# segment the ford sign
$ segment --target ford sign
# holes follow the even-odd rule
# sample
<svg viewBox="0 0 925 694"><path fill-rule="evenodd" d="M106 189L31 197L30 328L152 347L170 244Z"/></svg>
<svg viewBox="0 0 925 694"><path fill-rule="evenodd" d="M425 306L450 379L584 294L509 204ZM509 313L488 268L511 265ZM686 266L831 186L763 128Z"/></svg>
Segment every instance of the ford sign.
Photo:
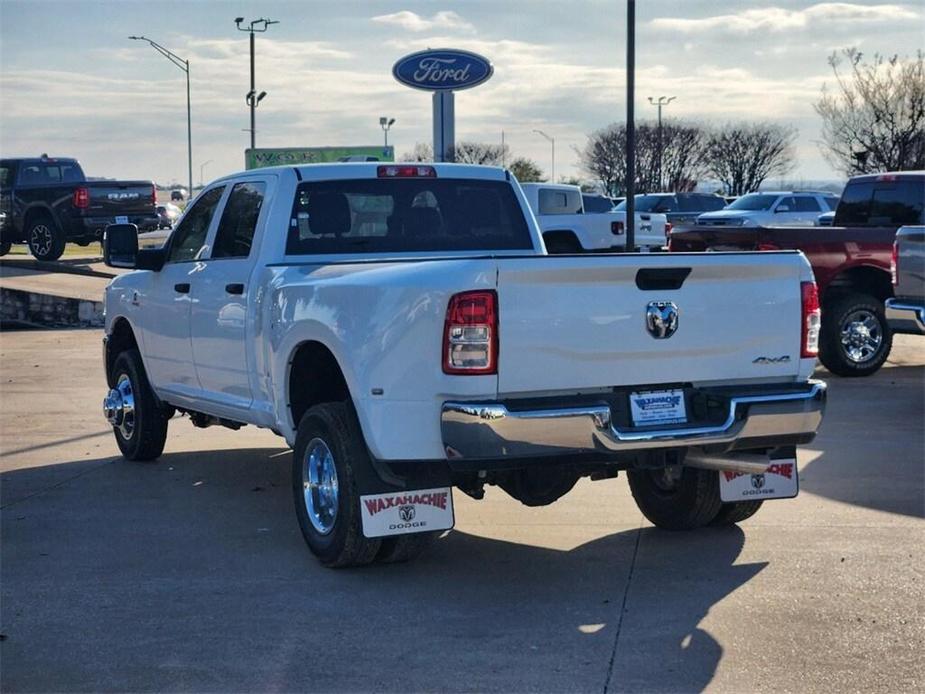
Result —
<svg viewBox="0 0 925 694"><path fill-rule="evenodd" d="M396 80L410 87L430 91L460 90L474 87L488 80L493 75L493 66L485 57L467 51L452 49L435 49L422 51L408 55L396 62L392 71Z"/></svg>

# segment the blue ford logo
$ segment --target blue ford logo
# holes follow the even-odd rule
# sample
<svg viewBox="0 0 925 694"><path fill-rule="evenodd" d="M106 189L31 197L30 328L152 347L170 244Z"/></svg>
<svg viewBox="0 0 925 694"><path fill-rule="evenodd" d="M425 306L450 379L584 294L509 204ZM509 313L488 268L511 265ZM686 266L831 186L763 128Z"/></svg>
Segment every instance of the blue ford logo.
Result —
<svg viewBox="0 0 925 694"><path fill-rule="evenodd" d="M453 49L433 49L411 54L400 59L393 67L393 76L400 82L410 87L430 91L459 90L474 87L488 80L493 75L493 66L486 58L471 52Z"/></svg>

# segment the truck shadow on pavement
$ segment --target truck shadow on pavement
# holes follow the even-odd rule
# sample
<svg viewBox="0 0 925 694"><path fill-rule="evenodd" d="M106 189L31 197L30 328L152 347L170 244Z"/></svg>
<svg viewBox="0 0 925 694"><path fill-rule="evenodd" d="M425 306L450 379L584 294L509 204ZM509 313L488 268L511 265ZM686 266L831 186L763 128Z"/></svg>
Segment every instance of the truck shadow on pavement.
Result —
<svg viewBox="0 0 925 694"><path fill-rule="evenodd" d="M431 553L412 563L336 571L320 568L305 546L296 526L289 485L289 453L282 449L241 449L164 455L157 464L142 464L106 458L65 464L78 473L31 496L7 502L2 518L3 690L147 689L170 690L408 690L594 690L696 691L710 684L724 647L699 624L714 605L760 572L766 563L735 564L744 544L744 532L735 527L677 534L633 527L563 550L454 531L440 540ZM0 483L33 489L42 467L4 473ZM516 537L519 528L491 526L493 531Z"/></svg>

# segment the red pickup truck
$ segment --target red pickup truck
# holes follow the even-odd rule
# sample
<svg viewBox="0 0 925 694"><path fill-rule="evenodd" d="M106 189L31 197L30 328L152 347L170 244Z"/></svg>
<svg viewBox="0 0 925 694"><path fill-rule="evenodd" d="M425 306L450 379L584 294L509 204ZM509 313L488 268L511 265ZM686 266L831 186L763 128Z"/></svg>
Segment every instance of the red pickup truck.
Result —
<svg viewBox="0 0 925 694"><path fill-rule="evenodd" d="M822 309L822 329L820 337L820 361L833 373L844 376L865 376L877 371L889 355L893 337L884 313L884 301L893 296L890 267L893 244L897 229L904 225L922 225L925 205L925 172L905 172L857 176L848 182L837 208L833 226L736 228L732 227L679 227L670 234L669 251L801 250L811 263L819 289Z"/></svg>

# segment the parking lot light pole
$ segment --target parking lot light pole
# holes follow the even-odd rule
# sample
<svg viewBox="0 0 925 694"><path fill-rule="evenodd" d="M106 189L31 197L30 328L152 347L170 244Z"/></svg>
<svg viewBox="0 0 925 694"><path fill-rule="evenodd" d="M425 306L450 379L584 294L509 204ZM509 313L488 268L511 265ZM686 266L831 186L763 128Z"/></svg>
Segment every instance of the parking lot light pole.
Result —
<svg viewBox="0 0 925 694"><path fill-rule="evenodd" d="M652 97L648 97L649 103L657 107L658 111L657 122L658 120L657 131L658 163L658 192L663 192L663 176L662 172L663 158L662 112L662 108L667 105L677 97L673 96L669 97L661 96L655 101Z"/></svg>
<svg viewBox="0 0 925 694"><path fill-rule="evenodd" d="M635 135L634 110L635 86L635 0L627 0L627 32L626 55L626 161L625 165L626 175L625 187L626 191L626 244L625 249L628 253L635 251Z"/></svg>
<svg viewBox="0 0 925 694"><path fill-rule="evenodd" d="M539 134L551 143L551 173L550 182L555 183L555 138L538 129L534 129L533 132Z"/></svg>
<svg viewBox="0 0 925 694"><path fill-rule="evenodd" d="M213 160L207 160L201 164L200 169L200 188L204 187L204 183L203 178L204 168L209 164L213 162Z"/></svg>
<svg viewBox="0 0 925 694"><path fill-rule="evenodd" d="M269 25L280 22L264 18L251 21L248 28L241 28L244 17L236 17L235 21L236 27L239 31L249 32L250 36L250 89L246 96L246 101L250 109L250 119L251 149L255 149L255 135L256 131L255 122L255 113L257 105L266 95L266 91L257 94L255 86L255 32L263 33L267 31ZM258 28L261 24L263 28Z"/></svg>
<svg viewBox="0 0 925 694"><path fill-rule="evenodd" d="M389 118L384 116L379 118L379 123L384 133L384 146L387 150L388 146L388 133L392 125L396 122L396 118Z"/></svg>
<svg viewBox="0 0 925 694"><path fill-rule="evenodd" d="M187 111L188 149L188 171L189 191L191 195L193 189L192 164L191 125L190 75L190 66L189 61L183 59L154 41L143 36L130 36L129 39L146 41L156 50L163 55L175 65L186 73Z"/></svg>

